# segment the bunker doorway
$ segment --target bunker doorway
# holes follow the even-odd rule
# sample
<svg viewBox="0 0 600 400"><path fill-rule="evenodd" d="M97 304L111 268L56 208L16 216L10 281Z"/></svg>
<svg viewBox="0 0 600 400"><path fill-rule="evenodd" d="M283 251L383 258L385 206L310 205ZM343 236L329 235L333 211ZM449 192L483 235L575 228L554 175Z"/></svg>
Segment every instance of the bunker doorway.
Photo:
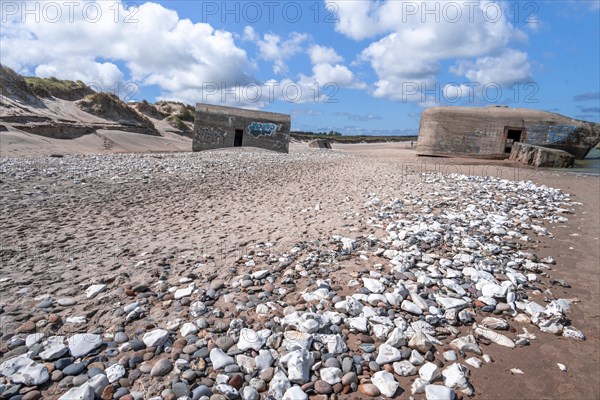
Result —
<svg viewBox="0 0 600 400"><path fill-rule="evenodd" d="M234 147L240 147L242 146L243 134L243 130L237 129L235 130L234 143Z"/></svg>
<svg viewBox="0 0 600 400"><path fill-rule="evenodd" d="M506 127L508 128L505 128L507 132L506 136L505 149L505 153L510 153L512 149L513 144L516 142L520 142L522 141L523 131L525 131L521 128L512 128Z"/></svg>

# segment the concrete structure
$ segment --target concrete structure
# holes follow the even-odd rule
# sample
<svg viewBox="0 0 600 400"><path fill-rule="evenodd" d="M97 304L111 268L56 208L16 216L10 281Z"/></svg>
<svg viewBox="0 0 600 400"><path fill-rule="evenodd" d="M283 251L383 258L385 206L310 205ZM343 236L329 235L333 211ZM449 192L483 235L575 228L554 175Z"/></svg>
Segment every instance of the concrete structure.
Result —
<svg viewBox="0 0 600 400"><path fill-rule="evenodd" d="M291 119L289 115L276 113L256 111L198 103L196 107L193 143L193 151L197 151L229 147L252 146L285 153L289 152L289 138Z"/></svg>
<svg viewBox="0 0 600 400"><path fill-rule="evenodd" d="M309 143L309 148L315 148L332 149L332 147L330 141L327 139L317 139L319 140L315 140Z"/></svg>
<svg viewBox="0 0 600 400"><path fill-rule="evenodd" d="M520 142L567 151L578 159L582 159L600 140L600 124L572 119L558 114L528 109L517 109L493 106L482 108L452 107L434 107L422 111L417 146L417 154L429 156L460 156L490 159L501 159L508 158L513 142Z"/></svg>
<svg viewBox="0 0 600 400"><path fill-rule="evenodd" d="M539 167L566 168L574 167L575 157L569 153L565 151L522 143L516 142L512 147L509 160L532 166Z"/></svg>

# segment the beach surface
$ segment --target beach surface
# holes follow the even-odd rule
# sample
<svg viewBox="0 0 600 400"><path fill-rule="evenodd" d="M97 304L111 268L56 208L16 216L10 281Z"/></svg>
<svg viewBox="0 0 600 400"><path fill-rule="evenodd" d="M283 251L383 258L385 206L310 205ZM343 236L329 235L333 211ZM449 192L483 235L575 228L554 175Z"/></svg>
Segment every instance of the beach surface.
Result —
<svg viewBox="0 0 600 400"><path fill-rule="evenodd" d="M177 318L187 323L189 303L170 298L141 297L131 289L142 284L152 287L162 280L171 288L183 288L181 278L190 278L201 290L209 290L217 280L246 303L254 300L246 288L230 284L254 269L247 256L264 251L279 255L288 254L299 244L318 240L325 248L335 235L358 240L372 234L381 237L386 230L370 220L376 213L364 205L376 197L383 200L426 197L435 202L440 183L428 183L423 174L456 174L521 181L527 180L569 193L573 211L563 223L542 222L552 235L532 236L523 248L543 258L553 256L557 263L540 276L542 290L533 296L542 304L544 297L573 299L568 320L587 337L583 342L540 331L534 325L524 324L537 337L527 346L508 348L492 343L481 348L495 360L471 371L469 379L474 389L474 399L600 399L600 177L581 174L516 167L507 161L419 158L409 144L334 145L334 150L308 149L305 143L292 143L289 156L246 147L197 153L72 154L59 157L37 156L30 142L26 142L26 151L20 154L13 148L0 159L0 298L2 330L0 361L8 360L8 340L15 335L42 331L46 336L90 332L101 326L105 335L123 330L131 337L143 335L146 330L164 327ZM277 310L277 300L293 307L303 291L315 291L318 279L330 279L341 288L338 294L351 295L347 282L381 262L386 272L390 265L366 250L363 257L340 263L335 271L295 276L293 287L272 302ZM240 312L257 328L266 322L248 310L238 311L221 296L213 304L225 314L206 317L212 325L217 320L228 322ZM156 395L170 386L170 375L157 380L146 375L127 383L130 390ZM149 305L143 317L125 324L123 313L115 311L136 300ZM58 398L71 387L56 380L40 387L44 398ZM401 389L395 397L408 399L415 376L397 377ZM43 324L51 317L66 321L69 316L85 316L86 323ZM286 271L280 270L275 281L253 286L255 294L265 290L264 284L280 286ZM97 297L87 298L84 291L95 283L107 286ZM75 298L75 304L62 306L55 303L58 298ZM443 360L441 354L449 345L436 346L435 360ZM343 398L367 398L362 392L339 395ZM551 285L550 280L565 280L570 287ZM39 325L33 331L21 329L29 321ZM356 334L347 335L347 347L353 348ZM47 298L55 301L50 307L38 307ZM175 151L185 143L173 141ZM121 140L124 151L133 147ZM568 369L562 372L556 363L564 364ZM363 370L361 382L371 374ZM215 373L202 378L217 380ZM107 359L105 366L121 357ZM517 367L523 374L510 372ZM263 262L260 269L271 268Z"/></svg>

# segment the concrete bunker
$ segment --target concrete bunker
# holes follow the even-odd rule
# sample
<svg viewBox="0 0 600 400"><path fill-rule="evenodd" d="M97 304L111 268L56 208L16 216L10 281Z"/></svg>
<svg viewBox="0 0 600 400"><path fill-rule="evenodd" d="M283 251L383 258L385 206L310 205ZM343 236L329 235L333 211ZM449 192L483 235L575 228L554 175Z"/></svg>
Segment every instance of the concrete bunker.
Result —
<svg viewBox="0 0 600 400"><path fill-rule="evenodd" d="M198 151L230 147L257 147L280 152L288 154L291 122L291 117L286 114L249 110L231 107L198 103L196 107L193 142L192 147L193 151Z"/></svg>
<svg viewBox="0 0 600 400"><path fill-rule="evenodd" d="M480 108L456 107L435 107L424 110L421 117L416 154L426 156L459 157L471 157L489 159L503 159L508 158L515 143L523 143L566 151L579 159L583 159L587 154L600 140L600 124L574 119L553 113L535 110L493 106Z"/></svg>
<svg viewBox="0 0 600 400"><path fill-rule="evenodd" d="M332 149L331 142L327 139L320 139L310 142L308 147L311 148L331 149Z"/></svg>

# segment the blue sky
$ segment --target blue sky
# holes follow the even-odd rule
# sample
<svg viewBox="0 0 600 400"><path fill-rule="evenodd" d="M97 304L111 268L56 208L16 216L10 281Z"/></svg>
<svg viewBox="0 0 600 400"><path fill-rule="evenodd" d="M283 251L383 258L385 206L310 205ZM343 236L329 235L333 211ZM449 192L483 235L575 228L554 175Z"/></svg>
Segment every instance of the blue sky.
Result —
<svg viewBox="0 0 600 400"><path fill-rule="evenodd" d="M326 1L163 1L126 3L110 0L67 3L53 1L1 2L0 62L24 74L82 80L98 89L114 92L126 100L178 100L193 104L201 101L287 113L293 115L293 130L336 131L346 134L416 134L421 110L434 105L481 106L495 104L546 110L600 123L600 0L499 2L493 1Z"/></svg>

